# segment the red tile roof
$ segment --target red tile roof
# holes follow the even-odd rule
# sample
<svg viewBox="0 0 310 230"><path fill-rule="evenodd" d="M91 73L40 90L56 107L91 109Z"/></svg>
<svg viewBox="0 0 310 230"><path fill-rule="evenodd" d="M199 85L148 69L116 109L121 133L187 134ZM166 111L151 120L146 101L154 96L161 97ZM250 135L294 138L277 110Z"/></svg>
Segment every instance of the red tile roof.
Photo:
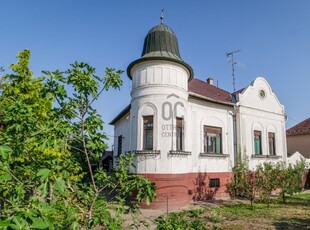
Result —
<svg viewBox="0 0 310 230"><path fill-rule="evenodd" d="M188 89L191 96L197 97L201 97L205 100L214 101L212 102L227 104L232 106L234 104L231 98L231 94L228 92L208 83L198 79L191 79L188 85ZM121 111L109 124L111 125L115 125L123 116L129 112L130 112L131 107L130 103L126 108Z"/></svg>
<svg viewBox="0 0 310 230"><path fill-rule="evenodd" d="M193 94L196 94L216 102L233 103L231 99L231 95L230 93L215 86L201 80L197 79L192 79L189 83L188 88L189 92Z"/></svg>
<svg viewBox="0 0 310 230"><path fill-rule="evenodd" d="M287 132L286 132L288 136L295 135L310 134L310 118L307 119L294 126L287 130Z"/></svg>

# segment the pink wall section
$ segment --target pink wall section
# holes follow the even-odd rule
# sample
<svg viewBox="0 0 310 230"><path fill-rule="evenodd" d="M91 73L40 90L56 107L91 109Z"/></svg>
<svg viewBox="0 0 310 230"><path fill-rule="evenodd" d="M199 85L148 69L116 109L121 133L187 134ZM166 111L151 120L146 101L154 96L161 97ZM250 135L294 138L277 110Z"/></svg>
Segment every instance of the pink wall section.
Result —
<svg viewBox="0 0 310 230"><path fill-rule="evenodd" d="M201 172L199 173L169 174L141 174L155 183L156 187L157 201L156 200L149 206L142 204L142 208L153 209L160 209L165 210L167 207L167 196L168 198L168 209L175 209L187 206L189 204L193 201L197 201L215 198L227 198L230 196L226 191L226 184L230 181L232 174L229 172L223 172L213 173ZM209 188L209 182L210 178L220 178L220 187L216 188Z"/></svg>

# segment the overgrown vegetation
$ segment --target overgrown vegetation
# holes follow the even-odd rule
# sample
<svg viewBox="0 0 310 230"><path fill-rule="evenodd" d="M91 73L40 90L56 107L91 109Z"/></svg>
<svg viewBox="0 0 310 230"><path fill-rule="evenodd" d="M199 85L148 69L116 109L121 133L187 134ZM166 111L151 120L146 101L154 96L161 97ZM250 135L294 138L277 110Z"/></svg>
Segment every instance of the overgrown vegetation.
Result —
<svg viewBox="0 0 310 230"><path fill-rule="evenodd" d="M35 78L29 68L30 50L24 50L17 55L18 62L10 66L12 73L4 75L1 79L0 98L0 229L78 229L83 228L92 229L99 225L112 229L122 229L122 214L127 213L136 214L139 208L136 202L131 202L128 198L135 194L138 202L145 199L148 204L155 195L154 185L142 177L128 173L128 168L133 168L133 155L119 158L118 167L113 174L108 174L102 169L92 170L92 163L97 162L107 146L105 143L106 137L103 131L103 121L94 106L94 102L99 99L102 93L110 88L119 89L122 84L120 76L122 72L107 68L103 77L98 77L95 73L95 68L83 62L75 62L67 71L44 71L45 77Z"/></svg>
<svg viewBox="0 0 310 230"><path fill-rule="evenodd" d="M200 215L205 211L202 209L196 209L189 211L185 211L177 213L170 213L168 217L164 216L161 216L156 219L157 227L156 229L161 230L181 230L185 229L190 230L202 230L206 229L204 225L200 219L199 220Z"/></svg>
<svg viewBox="0 0 310 230"><path fill-rule="evenodd" d="M222 204L218 204L217 207L210 208L207 203L206 207L189 211L184 211L180 213L171 213L168 218L166 217L161 217L156 219L157 229L239 229L291 229L307 229L310 225L310 194L300 194L287 197L287 201L285 204L280 202L280 198L275 198L270 201L269 207L263 203L255 203L255 208L253 209L242 200L227 201Z"/></svg>
<svg viewBox="0 0 310 230"><path fill-rule="evenodd" d="M245 153L242 156L241 151L240 149L237 158L237 162L234 168L233 169L233 177L231 182L227 184L227 189L231 196L234 197L243 197L249 200L250 202L251 207L253 210L253 203L255 196L256 191L255 180L253 172L249 169L248 160L248 158Z"/></svg>
<svg viewBox="0 0 310 230"><path fill-rule="evenodd" d="M270 162L265 162L256 166L256 171L250 171L248 163L248 159L245 153L243 154L239 151L236 165L233 169L233 177L230 183L227 184L227 189L232 197L242 197L250 200L251 209L253 209L253 203L257 196L261 201L267 203L268 207L271 202L271 193L277 191L282 200L285 204L285 196L294 194L303 191L302 183L305 166L305 160L300 160L294 165L289 164L287 165L283 162L272 163Z"/></svg>

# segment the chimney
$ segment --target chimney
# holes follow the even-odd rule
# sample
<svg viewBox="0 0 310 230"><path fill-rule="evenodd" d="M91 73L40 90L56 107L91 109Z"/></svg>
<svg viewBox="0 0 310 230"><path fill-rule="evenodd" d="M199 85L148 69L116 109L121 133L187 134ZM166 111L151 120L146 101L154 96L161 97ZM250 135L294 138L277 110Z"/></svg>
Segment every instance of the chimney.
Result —
<svg viewBox="0 0 310 230"><path fill-rule="evenodd" d="M214 80L212 80L214 79L209 77L207 80L207 83L211 85L213 85Z"/></svg>

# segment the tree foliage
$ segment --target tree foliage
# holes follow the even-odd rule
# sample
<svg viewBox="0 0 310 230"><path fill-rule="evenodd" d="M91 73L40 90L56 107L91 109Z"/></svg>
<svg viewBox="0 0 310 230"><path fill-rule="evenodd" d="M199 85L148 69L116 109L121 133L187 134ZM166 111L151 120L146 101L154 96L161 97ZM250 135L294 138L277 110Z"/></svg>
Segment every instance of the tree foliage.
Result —
<svg viewBox="0 0 310 230"><path fill-rule="evenodd" d="M272 192L276 190L278 187L278 182L277 178L279 173L277 169L276 165L270 162L265 162L262 164L257 165L256 169L255 174L256 181L255 182L256 190L261 200L262 201L268 204L268 208L271 202L271 196Z"/></svg>
<svg viewBox="0 0 310 230"><path fill-rule="evenodd" d="M45 77L35 78L29 68L30 50L24 50L17 55L18 62L10 66L12 73L2 77L0 101L0 223L0 229L80 229L82 226L91 229L98 225L106 226L111 229L121 229L122 220L122 214L127 213L137 214L138 206L136 202L131 202L128 198L136 194L136 201L146 200L149 204L156 193L154 185L142 177L128 173L128 167L132 169L134 156L120 157L115 173L108 174L102 169L92 170L92 163L97 162L107 146L105 142L106 137L103 131L103 121L93 105L102 93L110 88L119 89L122 84L120 76L122 72L107 67L104 77L97 77L95 69L86 63L74 62L67 71L44 71Z"/></svg>
<svg viewBox="0 0 310 230"><path fill-rule="evenodd" d="M302 191L303 187L302 183L305 166L305 161L301 160L294 165L290 164L286 165L285 162L279 162L275 163L267 162L257 165L255 171L249 170L248 163L248 159L245 153L241 156L241 151L239 151L236 165L233 169L233 178L227 185L227 189L232 197L244 197L250 200L252 210L253 208L253 202L257 196L258 197L269 206L271 202L271 193L277 191L282 200L285 204L285 195L292 195Z"/></svg>
<svg viewBox="0 0 310 230"><path fill-rule="evenodd" d="M231 181L227 185L227 189L229 193L230 193L232 197L243 197L249 200L250 200L251 207L253 210L253 203L255 196L255 176L253 172L249 169L248 160L245 150L242 155L241 150L238 151L237 161L235 166L232 170L233 174L233 177Z"/></svg>
<svg viewBox="0 0 310 230"><path fill-rule="evenodd" d="M279 163L276 165L276 169L278 173L277 182L278 187L280 190L279 195L281 199L282 197L282 202L285 203L285 195L293 195L293 194L301 192L303 188L303 176L305 168L305 164L306 165L304 160L299 160L301 161L297 161L295 165L289 164L286 166L283 162Z"/></svg>

